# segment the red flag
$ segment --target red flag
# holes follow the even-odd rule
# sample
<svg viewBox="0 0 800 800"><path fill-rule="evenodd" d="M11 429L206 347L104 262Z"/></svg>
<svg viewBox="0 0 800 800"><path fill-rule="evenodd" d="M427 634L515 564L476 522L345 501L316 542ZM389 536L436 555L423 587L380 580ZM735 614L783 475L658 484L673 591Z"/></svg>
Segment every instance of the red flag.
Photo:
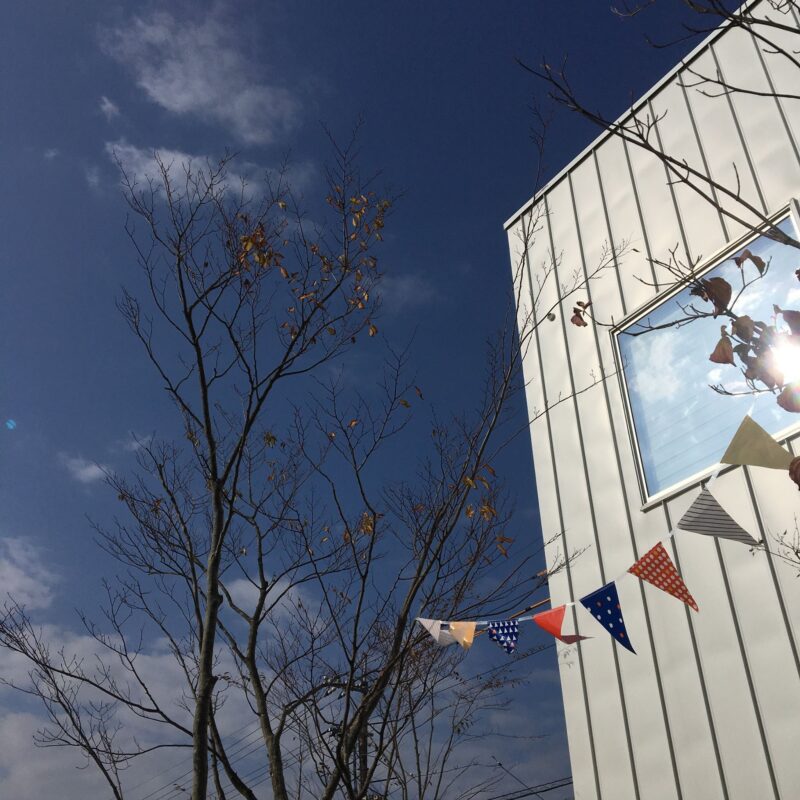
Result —
<svg viewBox="0 0 800 800"><path fill-rule="evenodd" d="M658 543L627 570L631 573L679 599L697 611L699 610L696 602L689 592L662 543Z"/></svg>
<svg viewBox="0 0 800 800"><path fill-rule="evenodd" d="M572 644L576 642L590 637L578 635L562 635L561 631L565 614L566 606L562 605L540 613L533 617L533 621L543 629L557 638L566 644Z"/></svg>

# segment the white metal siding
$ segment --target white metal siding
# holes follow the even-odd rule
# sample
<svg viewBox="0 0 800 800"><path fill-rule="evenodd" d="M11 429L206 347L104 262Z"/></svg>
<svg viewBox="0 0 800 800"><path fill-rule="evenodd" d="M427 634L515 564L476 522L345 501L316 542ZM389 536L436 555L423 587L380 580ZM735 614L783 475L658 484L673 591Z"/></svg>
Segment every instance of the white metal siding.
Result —
<svg viewBox="0 0 800 800"><path fill-rule="evenodd" d="M739 544L681 532L666 546L701 608L698 614L658 589L630 577L618 586L635 656L620 648L582 610L568 623L594 638L574 647L557 645L576 798L748 799L800 796L800 658L800 582L785 563L765 552L753 554ZM575 300L590 299L600 319L619 321L659 294L636 276L664 285L667 276L647 259L665 257L672 246L693 258L709 256L746 230L725 218L685 186L668 186L664 164L642 150L606 135L583 154L508 226L512 263L526 259L527 288L520 302L520 320L530 310L543 266L554 265L556 273L543 285L536 310L540 320L557 300L556 287L588 274L599 263L605 243L628 241L634 249L568 300L555 322L543 321L525 363L527 400L530 412L567 397L531 425L537 484L544 536L558 535L549 553L587 550L550 584L554 604L575 600L624 572L631 563L664 537L697 495L696 484L643 511L637 467L620 382L616 376L573 398L570 394L591 382L590 372L611 374L616 367L609 328L571 326L568 311ZM662 146L727 184L737 164L743 197L767 213L775 213L800 193L800 153L794 131L800 131L800 103L745 96L710 98L680 84L680 71L637 107L635 114L665 115L657 127ZM767 538L793 526L800 503L785 474L741 467L721 475L714 490L724 507L750 531ZM760 90L796 87L796 74L760 51L749 33L734 28L712 38L694 57L693 69ZM523 227L536 217L541 228L526 252Z"/></svg>

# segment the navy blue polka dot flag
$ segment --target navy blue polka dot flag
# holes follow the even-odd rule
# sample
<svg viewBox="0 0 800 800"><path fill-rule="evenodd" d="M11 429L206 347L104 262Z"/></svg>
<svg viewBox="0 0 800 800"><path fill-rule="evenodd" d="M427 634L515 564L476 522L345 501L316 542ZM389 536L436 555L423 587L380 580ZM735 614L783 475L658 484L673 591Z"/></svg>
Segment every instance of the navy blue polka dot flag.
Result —
<svg viewBox="0 0 800 800"><path fill-rule="evenodd" d="M635 651L630 642L626 631L615 582L612 581L601 588L580 599L581 604L591 613L595 620L605 628L619 644L635 654Z"/></svg>
<svg viewBox="0 0 800 800"><path fill-rule="evenodd" d="M513 653L516 647L516 643L518 638L518 624L516 620L504 620L488 623L487 631L490 639L505 649L508 654Z"/></svg>

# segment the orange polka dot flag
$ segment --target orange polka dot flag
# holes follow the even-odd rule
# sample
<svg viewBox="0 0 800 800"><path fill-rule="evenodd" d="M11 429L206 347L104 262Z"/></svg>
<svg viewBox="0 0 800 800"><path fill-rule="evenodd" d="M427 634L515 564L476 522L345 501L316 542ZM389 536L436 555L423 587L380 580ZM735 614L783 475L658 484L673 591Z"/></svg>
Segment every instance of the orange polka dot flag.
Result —
<svg viewBox="0 0 800 800"><path fill-rule="evenodd" d="M629 572L681 600L696 611L699 611L698 606L675 567L667 551L662 543L658 543L629 568Z"/></svg>
<svg viewBox="0 0 800 800"><path fill-rule="evenodd" d="M616 583L612 581L594 592L580 599L580 603L588 610L598 623L602 625L612 636L615 641L630 651L636 653L629 641L619 601Z"/></svg>

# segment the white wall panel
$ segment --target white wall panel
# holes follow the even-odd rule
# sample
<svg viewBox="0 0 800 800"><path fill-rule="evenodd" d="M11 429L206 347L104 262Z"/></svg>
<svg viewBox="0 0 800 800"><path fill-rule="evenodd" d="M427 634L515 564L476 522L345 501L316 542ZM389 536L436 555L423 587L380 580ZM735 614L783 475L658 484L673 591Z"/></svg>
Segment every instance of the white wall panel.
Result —
<svg viewBox="0 0 800 800"><path fill-rule="evenodd" d="M773 213L783 206L800 185L800 168L777 104L774 100L744 93L734 93L729 97L753 164L768 213ZM713 47L722 74L727 83L761 92L770 92L770 86L753 46L752 38L748 32L735 28L719 40ZM800 79L800 69L796 76Z"/></svg>
<svg viewBox="0 0 800 800"><path fill-rule="evenodd" d="M586 689L584 685L582 655L573 648L564 660L560 642L557 649L571 763L579 763L584 766L573 778L576 796L589 798L598 796L592 738L592 721L588 713ZM541 523L545 542L552 540L545 550L546 563L552 566L568 551L561 515L559 490L551 452L550 420L548 414L543 413L530 425ZM565 569L550 578L549 588L553 606L570 601L573 595L570 564ZM544 411L547 406L545 386L541 379L526 380L526 399L531 418L538 411ZM521 292L520 315L522 324L526 326L536 290L531 283L533 279L528 269ZM512 263L516 266L528 239L515 228L509 231L509 245L512 256ZM528 351L528 358L538 365L540 356L538 333Z"/></svg>
<svg viewBox="0 0 800 800"><path fill-rule="evenodd" d="M662 148L682 162L684 161L703 175L708 175L707 162L695 132L695 126L688 107L684 91L677 80L673 80L652 99L650 105L655 116L661 118L657 125ZM698 201L698 195L694 189L682 182L675 182L673 189L685 236L688 242L691 255L695 259L706 257L723 246L726 240L719 212L712 204ZM692 182L706 190L708 186L696 179Z"/></svg>
<svg viewBox="0 0 800 800"><path fill-rule="evenodd" d="M757 209L763 211L762 205L733 114L725 97L708 97L691 88L688 92L688 101L708 163L712 177L731 192L738 194ZM729 196L719 191L717 198L721 206L749 224L756 224L759 219ZM706 51L693 63L693 67L700 75L716 75L716 65L712 52ZM727 215L725 221L729 238L734 239L743 235L748 230ZM759 68L754 56L750 62L753 69ZM699 205L705 202L699 197Z"/></svg>

